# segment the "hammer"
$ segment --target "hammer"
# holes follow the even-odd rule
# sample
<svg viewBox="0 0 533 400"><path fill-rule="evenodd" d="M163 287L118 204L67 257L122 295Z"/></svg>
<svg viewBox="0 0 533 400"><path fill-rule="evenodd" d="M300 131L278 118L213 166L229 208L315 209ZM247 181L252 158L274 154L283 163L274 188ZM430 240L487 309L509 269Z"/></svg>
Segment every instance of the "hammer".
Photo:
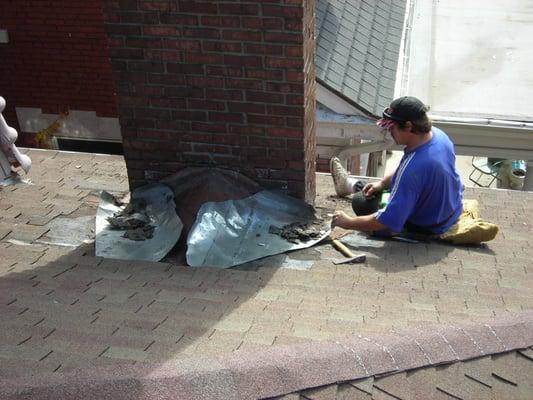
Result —
<svg viewBox="0 0 533 400"><path fill-rule="evenodd" d="M336 265L348 263L364 263L366 260L366 255L364 254L354 255L346 246L336 239L331 239L334 247L348 258L339 260L335 260L332 262Z"/></svg>

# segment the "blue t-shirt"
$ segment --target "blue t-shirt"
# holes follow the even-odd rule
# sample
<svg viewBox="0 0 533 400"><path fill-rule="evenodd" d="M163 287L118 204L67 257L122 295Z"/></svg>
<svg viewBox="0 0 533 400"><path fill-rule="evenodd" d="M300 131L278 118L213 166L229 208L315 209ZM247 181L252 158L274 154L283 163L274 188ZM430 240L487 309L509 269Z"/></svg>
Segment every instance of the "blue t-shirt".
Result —
<svg viewBox="0 0 533 400"><path fill-rule="evenodd" d="M429 141L411 151L404 150L404 154L398 167L391 180L390 189L391 194L387 205L376 213L376 219L381 223L394 232L400 232L406 222L413 224L437 234L445 232L456 222L462 211L462 198L463 186L455 167L455 157L453 144L444 132L438 128L432 127L433 136ZM431 226L442 223L443 224L436 227Z"/></svg>

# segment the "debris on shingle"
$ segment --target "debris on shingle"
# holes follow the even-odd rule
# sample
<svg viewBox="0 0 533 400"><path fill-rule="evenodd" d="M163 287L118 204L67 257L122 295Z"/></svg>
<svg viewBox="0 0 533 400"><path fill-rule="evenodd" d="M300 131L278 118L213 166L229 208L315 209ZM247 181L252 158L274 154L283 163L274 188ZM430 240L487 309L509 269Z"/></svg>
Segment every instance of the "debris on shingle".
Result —
<svg viewBox="0 0 533 400"><path fill-rule="evenodd" d="M292 223L282 227L278 227L271 225L269 228L269 233L278 235L292 243L304 243L320 237L327 228L325 228L325 221L319 218L312 220Z"/></svg>

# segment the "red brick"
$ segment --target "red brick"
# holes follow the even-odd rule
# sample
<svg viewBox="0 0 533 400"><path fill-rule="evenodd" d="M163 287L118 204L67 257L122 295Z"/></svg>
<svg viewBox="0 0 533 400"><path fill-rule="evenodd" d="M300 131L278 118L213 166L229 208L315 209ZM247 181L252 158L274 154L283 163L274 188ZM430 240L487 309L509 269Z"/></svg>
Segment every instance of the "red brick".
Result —
<svg viewBox="0 0 533 400"><path fill-rule="evenodd" d="M144 57L144 53L142 49L117 48L119 49L111 49L110 52L111 57L119 59L143 59Z"/></svg>
<svg viewBox="0 0 533 400"><path fill-rule="evenodd" d="M202 25L210 26L223 27L230 27L237 28L241 26L241 18L233 16L202 16L200 21Z"/></svg>
<svg viewBox="0 0 533 400"><path fill-rule="evenodd" d="M22 105L56 112L67 108L74 109L87 109L111 116L117 116L111 66L109 62L108 39L104 30L102 8L91 3L50 2L45 5L41 2L19 1L15 6L13 2L6 1L0 3L0 13L3 27L9 31L10 39L9 46L3 46L3 60L17 60L16 64L10 65L0 61L3 69L0 79L2 94L7 100L7 109L3 112L11 125L18 129L15 107ZM108 31L109 35L140 33L140 26L117 24ZM140 57L139 52L131 52L127 56ZM72 95L72 88L85 95ZM35 70L35 65L39 65L38 74ZM122 43L122 38L112 39ZM82 75L77 71L88 71Z"/></svg>
<svg viewBox="0 0 533 400"><path fill-rule="evenodd" d="M266 103L276 103L283 104L285 99L284 95L276 93L265 92L259 91L246 91L246 99L249 101L259 102Z"/></svg>
<svg viewBox="0 0 533 400"><path fill-rule="evenodd" d="M164 66L162 63L158 62L150 62L132 61L134 62L129 62L127 67L129 71L134 71L155 72L163 72L164 70Z"/></svg>
<svg viewBox="0 0 533 400"><path fill-rule="evenodd" d="M299 7L293 6L295 7L288 6L268 5L266 3L263 7L263 15L266 16L282 17L284 18L291 17L302 18L304 10L303 7Z"/></svg>
<svg viewBox="0 0 533 400"><path fill-rule="evenodd" d="M161 11L165 12L171 11L175 11L173 3L165 0L141 0L139 3L139 8L140 10L151 11Z"/></svg>
<svg viewBox="0 0 533 400"><path fill-rule="evenodd" d="M288 31L290 31L301 32L303 28L303 23L301 19L285 19L284 29Z"/></svg>
<svg viewBox="0 0 533 400"><path fill-rule="evenodd" d="M151 36L160 36L165 37L170 36L174 36L178 33L177 28L176 26L143 26L142 30L144 35Z"/></svg>
<svg viewBox="0 0 533 400"><path fill-rule="evenodd" d="M108 33L109 33L113 35L141 35L141 28L140 26L132 25L121 24L118 24L108 27Z"/></svg>
<svg viewBox="0 0 533 400"><path fill-rule="evenodd" d="M254 126L248 125L243 126L241 125L230 125L229 128L229 132L244 135L263 135L265 131L265 129L261 127Z"/></svg>
<svg viewBox="0 0 533 400"><path fill-rule="evenodd" d="M182 33L184 37L198 38L213 39L220 39L220 32L218 29L198 28L185 28Z"/></svg>
<svg viewBox="0 0 533 400"><path fill-rule="evenodd" d="M269 80L283 80L284 71L280 70L276 70L254 69L248 69L248 67L245 71L245 77L250 78ZM287 75L289 72L287 70Z"/></svg>
<svg viewBox="0 0 533 400"><path fill-rule="evenodd" d="M304 105L305 101L305 99L303 96L297 95L287 95L286 98L286 104L291 105Z"/></svg>
<svg viewBox="0 0 533 400"><path fill-rule="evenodd" d="M158 129L166 129L176 131L186 131L190 130L191 122L189 121L166 120L157 120L155 126Z"/></svg>
<svg viewBox="0 0 533 400"><path fill-rule="evenodd" d="M287 188L295 194L312 201L314 190L312 175L313 163L303 163L303 159L315 159L313 130L315 81L313 63L314 42L311 33L314 29L314 0L250 0L229 2L144 0L139 3L142 9L163 11L120 10L108 4L109 41L121 107L121 123L126 137L124 141L130 172L130 185L137 185L183 168L186 164L205 165L218 164L235 169L244 168L268 187ZM70 42L77 46L80 60L92 59L89 53L95 50L86 44ZM66 66L71 56L57 61L57 67L78 76ZM91 61L85 61L88 74L98 67ZM57 46L65 30L49 43ZM96 34L93 29L80 29L80 34ZM44 37L42 26L35 25L37 34ZM145 37L133 36L141 27ZM150 148L156 149L157 154L151 154ZM304 157L304 150L311 152ZM104 0L110 4L116 0Z"/></svg>
<svg viewBox="0 0 533 400"><path fill-rule="evenodd" d="M282 30L283 26L283 18L265 18L257 17L259 18L252 17L248 17L243 19L242 24L243 28L256 29Z"/></svg>
<svg viewBox="0 0 533 400"><path fill-rule="evenodd" d="M157 38L127 38L126 41L126 46L128 47L149 48L149 49L160 48L162 47L162 44L161 39Z"/></svg>
<svg viewBox="0 0 533 400"><path fill-rule="evenodd" d="M201 41L197 40L172 39L171 39L167 39L163 40L163 47L168 49L172 49L185 50L192 52L201 51Z"/></svg>
<svg viewBox="0 0 533 400"><path fill-rule="evenodd" d="M299 33L274 32L267 32L263 35L265 36L265 41L271 42L286 43L303 43L303 34Z"/></svg>
<svg viewBox="0 0 533 400"><path fill-rule="evenodd" d="M226 53L229 52L238 53L242 52L242 45L241 43L214 41L203 41L203 47L204 51L209 51Z"/></svg>
<svg viewBox="0 0 533 400"><path fill-rule="evenodd" d="M131 24L136 23L140 24L145 23L152 24L158 22L158 13L134 12L121 12L114 15L119 18L118 22Z"/></svg>
<svg viewBox="0 0 533 400"><path fill-rule="evenodd" d="M212 121L222 121L227 122L240 123L244 122L244 118L242 114L241 113L237 113L215 112L209 112L209 120Z"/></svg>
<svg viewBox="0 0 533 400"><path fill-rule="evenodd" d="M178 11L185 13L208 14L216 14L218 11L217 4L213 2L184 1L180 1L178 4Z"/></svg>
<svg viewBox="0 0 533 400"><path fill-rule="evenodd" d="M285 160L276 159L272 159L269 157L254 157L254 158L250 160L251 166L256 167L278 168L285 168L286 164ZM257 180L260 182L262 181ZM261 183L262 184L265 182Z"/></svg>
<svg viewBox="0 0 533 400"><path fill-rule="evenodd" d="M292 127L304 127L304 122L302 118L296 118L288 117L286 118L287 124L287 126ZM303 109L301 110L305 113ZM298 113L294 114L297 115L298 115Z"/></svg>
<svg viewBox="0 0 533 400"><path fill-rule="evenodd" d="M181 120L198 121L206 121L207 119L207 113L204 111L173 111L172 114L172 118L175 119Z"/></svg>
<svg viewBox="0 0 533 400"><path fill-rule="evenodd" d="M240 30L226 30L222 32L222 39L227 40L250 41L262 41L262 31Z"/></svg>
<svg viewBox="0 0 533 400"><path fill-rule="evenodd" d="M217 123L211 123L193 122L191 126L191 129L195 131L204 132L220 133L224 133L228 130L225 124Z"/></svg>
<svg viewBox="0 0 533 400"><path fill-rule="evenodd" d="M281 147L285 147L286 143L284 139L280 138L262 137L253 136L249 138L249 145L252 146L276 147L280 148Z"/></svg>
<svg viewBox="0 0 533 400"><path fill-rule="evenodd" d="M302 129L292 128L269 128L268 127L267 132L269 136L282 137L302 137L303 133Z"/></svg>
<svg viewBox="0 0 533 400"><path fill-rule="evenodd" d="M244 79L225 79L225 86L226 88L237 89L250 89L259 90L263 89L263 82L258 80Z"/></svg>
<svg viewBox="0 0 533 400"><path fill-rule="evenodd" d="M286 106L282 106L268 105L267 107L267 111L269 115L275 115L288 116L286 115L295 116L300 116L298 117L304 116L306 110L302 107ZM292 118L295 119L302 119L300 118Z"/></svg>
<svg viewBox="0 0 533 400"><path fill-rule="evenodd" d="M182 55L180 52L172 50L171 51L163 50L152 50L144 49L144 57L146 60L163 61L182 61Z"/></svg>
<svg viewBox="0 0 533 400"><path fill-rule="evenodd" d="M303 47L301 46L285 46L285 55L288 57L303 57Z"/></svg>
<svg viewBox="0 0 533 400"><path fill-rule="evenodd" d="M146 108L136 108L135 111L135 116L139 118L149 118L162 119L166 119L170 118L170 111L164 109Z"/></svg>
<svg viewBox="0 0 533 400"><path fill-rule="evenodd" d="M187 76L186 82L189 87L193 87L216 88L220 88L224 87L224 80L220 78L213 78L201 76Z"/></svg>
<svg viewBox="0 0 533 400"><path fill-rule="evenodd" d="M263 115L257 115L253 114L255 115L248 115L247 119L249 123L253 124L270 125L284 125L284 118L280 117Z"/></svg>
<svg viewBox="0 0 533 400"><path fill-rule="evenodd" d="M206 64L224 64L224 56L219 54L214 54L192 53L185 53L183 58L185 62L189 63Z"/></svg>
<svg viewBox="0 0 533 400"><path fill-rule="evenodd" d="M213 141L220 144L237 145L246 145L247 143L246 138L238 135L233 135L225 133L226 134L214 134L213 137ZM232 151L235 150L234 147Z"/></svg>
<svg viewBox="0 0 533 400"><path fill-rule="evenodd" d="M244 49L245 53L250 54L275 55L283 55L284 50L282 45L275 45L257 44L245 44Z"/></svg>
<svg viewBox="0 0 533 400"><path fill-rule="evenodd" d="M259 15L259 6L256 4L243 4L219 3L219 10L220 14L241 15Z"/></svg>
<svg viewBox="0 0 533 400"><path fill-rule="evenodd" d="M265 104L252 103L244 102L227 102L229 112L241 112L257 114L265 114L266 107Z"/></svg>
<svg viewBox="0 0 533 400"><path fill-rule="evenodd" d="M226 106L226 102L217 101L213 101L194 99L187 99L187 108L191 109L208 110L225 110Z"/></svg>
<svg viewBox="0 0 533 400"><path fill-rule="evenodd" d="M206 69L206 74L210 76L224 76L237 77L241 77L243 76L243 72L242 67L237 67L207 66Z"/></svg>
<svg viewBox="0 0 533 400"><path fill-rule="evenodd" d="M206 144L194 144L193 147L195 152L202 153L206 153L227 154L231 154L231 147L225 146Z"/></svg>
<svg viewBox="0 0 533 400"><path fill-rule="evenodd" d="M205 70L203 65L195 64L189 64L181 63L177 64L173 63L166 63L168 73L186 74L197 75L205 75ZM171 80L166 81L170 84L173 84ZM183 82L185 82L185 77L183 77ZM171 79L179 79L174 77Z"/></svg>
<svg viewBox="0 0 533 400"><path fill-rule="evenodd" d="M118 3L113 3L107 2L103 3L109 7L115 4L119 7L113 7L113 9L128 10L137 10L138 8L138 1L136 0L119 0Z"/></svg>
<svg viewBox="0 0 533 400"><path fill-rule="evenodd" d="M302 93L304 89L304 85L303 82L301 83L296 84L292 83L276 83L268 82L266 85L266 90L269 91L284 93Z"/></svg>
<svg viewBox="0 0 533 400"><path fill-rule="evenodd" d="M303 59L297 59L281 58L267 57L265 61L265 65L270 68L296 69L303 69L304 62Z"/></svg>
<svg viewBox="0 0 533 400"><path fill-rule="evenodd" d="M199 21L199 17L196 15L178 14L174 14L166 13L159 16L161 23L166 24L173 24L179 26L194 26L198 25Z"/></svg>
<svg viewBox="0 0 533 400"><path fill-rule="evenodd" d="M230 100L234 100L239 101L244 99L243 91L239 90L228 90L230 89L223 90L211 89L207 89L206 92L206 97L211 99Z"/></svg>

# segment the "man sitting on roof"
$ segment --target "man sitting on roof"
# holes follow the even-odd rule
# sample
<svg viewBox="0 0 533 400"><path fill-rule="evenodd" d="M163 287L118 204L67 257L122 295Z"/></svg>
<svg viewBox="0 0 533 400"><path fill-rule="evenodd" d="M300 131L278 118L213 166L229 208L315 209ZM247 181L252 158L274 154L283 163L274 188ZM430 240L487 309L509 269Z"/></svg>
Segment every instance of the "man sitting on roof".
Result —
<svg viewBox="0 0 533 400"><path fill-rule="evenodd" d="M405 231L411 233L428 235L457 243L476 243L493 239L498 230L497 226L477 219L477 205L469 204L464 211L462 199L463 187L455 166L455 157L453 144L442 130L433 127L427 114L428 108L418 98L407 96L394 100L388 108L383 111L383 118L378 121L378 125L388 130L396 143L404 146L404 154L396 171L375 182L365 184L360 192L361 184L349 176L336 157L329 162L337 194L343 196L357 192L352 198L352 207L357 216L351 217L341 211L335 211L331 225L353 230L395 233ZM457 222L464 222L466 217L469 221L476 220L474 225L468 224L469 235L465 240L464 233L465 223L460 230ZM385 206L379 209L380 197L384 191L391 191ZM450 232L455 232L455 239L450 238ZM478 233L472 237L472 228Z"/></svg>

